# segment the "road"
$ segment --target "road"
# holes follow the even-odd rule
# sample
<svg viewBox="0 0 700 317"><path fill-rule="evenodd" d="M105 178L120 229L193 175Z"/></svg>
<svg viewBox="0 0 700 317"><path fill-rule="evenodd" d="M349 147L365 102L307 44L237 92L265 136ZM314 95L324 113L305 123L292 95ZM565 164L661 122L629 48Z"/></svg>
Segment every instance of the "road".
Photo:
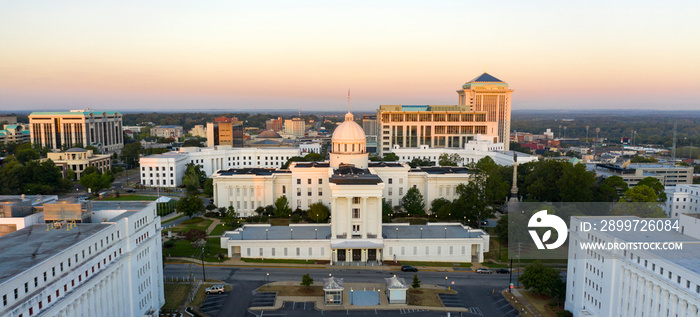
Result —
<svg viewBox="0 0 700 317"><path fill-rule="evenodd" d="M278 268L230 267L205 267L207 279L218 279L233 286L233 290L224 302L219 316L245 316L254 290L269 281L300 281L303 274L309 273L317 285L330 274L334 276L344 278L346 283L384 283L384 278L389 277L394 274L405 279L407 283L411 282L414 273L406 273L398 271L387 271L340 269L312 269ZM499 316L499 306L496 302L502 298L500 291L508 287L509 279L508 274L479 274L468 272L417 272L423 284L446 285L446 279L453 289L458 291L467 307L477 307L483 312L484 316ZM202 278L201 266L180 264L167 264L164 271L165 278L186 277L191 273L197 278Z"/></svg>

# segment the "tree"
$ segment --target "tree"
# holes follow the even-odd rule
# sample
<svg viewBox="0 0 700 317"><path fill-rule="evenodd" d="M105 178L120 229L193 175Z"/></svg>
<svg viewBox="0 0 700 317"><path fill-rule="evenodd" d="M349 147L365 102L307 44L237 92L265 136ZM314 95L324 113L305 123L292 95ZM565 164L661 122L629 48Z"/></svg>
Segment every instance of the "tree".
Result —
<svg viewBox="0 0 700 317"><path fill-rule="evenodd" d="M650 187L646 185L639 185L639 184L629 189L625 193L624 200L631 202L654 202L658 201L658 197L655 191Z"/></svg>
<svg viewBox="0 0 700 317"><path fill-rule="evenodd" d="M184 147L202 147L203 145L201 140L199 139L201 138L192 138L184 141L183 144Z"/></svg>
<svg viewBox="0 0 700 317"><path fill-rule="evenodd" d="M303 275L302 278L300 285L304 286L308 288L309 287L313 284L314 280L315 279L311 278L309 273Z"/></svg>
<svg viewBox="0 0 700 317"><path fill-rule="evenodd" d="M142 146L140 142L134 142L132 143L125 144L121 151L122 158L127 165L127 167L132 167L137 165L139 160L140 155L142 150Z"/></svg>
<svg viewBox="0 0 700 317"><path fill-rule="evenodd" d="M185 235L187 240L191 242L195 242L206 239L206 232L196 228L192 228Z"/></svg>
<svg viewBox="0 0 700 317"><path fill-rule="evenodd" d="M556 184L560 194L559 195L562 202L589 202L595 200L595 194L596 182L595 175L587 170L585 164L578 164L574 165L565 161L562 165L561 170L562 174Z"/></svg>
<svg viewBox="0 0 700 317"><path fill-rule="evenodd" d="M203 211L204 209L204 205L202 201L199 197L189 194L179 200L177 204L177 211L182 214L187 216L191 219L195 215Z"/></svg>
<svg viewBox="0 0 700 317"><path fill-rule="evenodd" d="M485 201L483 193L483 180L481 176L477 175L467 184L459 184L456 189L458 196L453 203L453 210L456 212L452 214L455 215L459 218L465 217L471 223L476 223L476 225L480 227L481 221L492 216L494 212L492 208Z"/></svg>
<svg viewBox="0 0 700 317"><path fill-rule="evenodd" d="M504 202L509 192L510 186L508 181L504 180L502 174L500 166L495 163L491 157L486 156L477 162L475 167L482 173L485 178L484 187L484 198L491 204L498 204Z"/></svg>
<svg viewBox="0 0 700 317"><path fill-rule="evenodd" d="M425 160L421 158L415 158L408 162L408 163L410 167L415 168L421 166L432 166L435 164L431 161L426 159L427 160Z"/></svg>
<svg viewBox="0 0 700 317"><path fill-rule="evenodd" d="M442 197L435 199L431 202L431 210L433 214L435 214L442 219L446 219L447 218L449 213L452 213L452 202Z"/></svg>
<svg viewBox="0 0 700 317"><path fill-rule="evenodd" d="M603 202L611 202L618 201L621 195L625 193L629 189L627 184L620 176L614 175L604 179L601 183L598 189L598 196L597 200Z"/></svg>
<svg viewBox="0 0 700 317"><path fill-rule="evenodd" d="M112 175L109 173L100 174L99 171L94 171L87 174L82 174L79 182L85 189L90 188L93 193L96 193L103 189L110 188L113 180Z"/></svg>
<svg viewBox="0 0 700 317"><path fill-rule="evenodd" d="M229 206L223 213L222 221L227 228L233 229L237 228L238 222L237 215L233 206Z"/></svg>
<svg viewBox="0 0 700 317"><path fill-rule="evenodd" d="M557 281L561 282L561 278L559 272L555 269L544 265L539 261L535 261L534 263L526 267L519 280L525 288L539 294L543 294L552 296L556 293Z"/></svg>
<svg viewBox="0 0 700 317"><path fill-rule="evenodd" d="M279 218L288 216L291 212L292 211L290 207L289 208L289 203L285 195L281 196L277 199L276 200L274 204L275 208L274 212L275 216Z"/></svg>
<svg viewBox="0 0 700 317"><path fill-rule="evenodd" d="M455 153L450 154L446 153L444 153L439 156L438 163L439 166L457 166L463 161L460 155Z"/></svg>
<svg viewBox="0 0 700 317"><path fill-rule="evenodd" d="M390 153L385 154L383 158L383 161L388 162L392 162L399 161L399 160L398 156L394 153L390 152Z"/></svg>
<svg viewBox="0 0 700 317"><path fill-rule="evenodd" d="M419 280L419 279L416 272L413 277L412 284L412 288L420 288L421 280Z"/></svg>
<svg viewBox="0 0 700 317"><path fill-rule="evenodd" d="M100 170L93 166L87 166L81 173L81 174L86 175L86 174L97 173L101 175L102 173Z"/></svg>
<svg viewBox="0 0 700 317"><path fill-rule="evenodd" d="M639 181L635 187L641 185L645 185L649 187L654 190L656 195L659 202L664 202L668 199L667 198L664 185L659 181L659 179L652 177L647 177Z"/></svg>
<svg viewBox="0 0 700 317"><path fill-rule="evenodd" d="M204 183L203 191L204 195L209 196L207 197L212 197L214 193L213 192L213 182L212 178L206 178L205 182Z"/></svg>
<svg viewBox="0 0 700 317"><path fill-rule="evenodd" d="M417 188L411 187L407 192L405 196L401 198L401 205L409 214L414 215L425 215L425 204L423 196Z"/></svg>
<svg viewBox="0 0 700 317"><path fill-rule="evenodd" d="M30 148L26 148L18 151L15 155L15 156L19 162L23 164L33 160L37 160L41 157L40 156L39 152L34 149Z"/></svg>
<svg viewBox="0 0 700 317"><path fill-rule="evenodd" d="M507 214L502 216L501 217L497 222L495 229L495 233L496 233L498 237L499 243L503 245L507 245L508 243L508 216Z"/></svg>
<svg viewBox="0 0 700 317"><path fill-rule="evenodd" d="M317 222L321 222L325 221L328 217L330 210L326 205L321 202L317 202L317 203L312 204L309 206L308 217L313 220Z"/></svg>
<svg viewBox="0 0 700 317"><path fill-rule="evenodd" d="M307 162L314 162L323 161L324 159L324 158L321 154L315 153L312 152L305 155L304 158Z"/></svg>
<svg viewBox="0 0 700 317"><path fill-rule="evenodd" d="M192 163L188 163L185 173L183 177L183 184L189 193L194 193L198 191L198 189L203 188L206 178L206 174L201 170L199 165Z"/></svg>

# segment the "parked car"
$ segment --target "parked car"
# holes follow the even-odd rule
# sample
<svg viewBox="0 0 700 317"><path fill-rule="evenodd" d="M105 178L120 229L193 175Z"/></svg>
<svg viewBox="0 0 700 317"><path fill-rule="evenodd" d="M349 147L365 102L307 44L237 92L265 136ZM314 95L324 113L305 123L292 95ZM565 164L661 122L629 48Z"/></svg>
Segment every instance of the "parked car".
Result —
<svg viewBox="0 0 700 317"><path fill-rule="evenodd" d="M226 291L225 290L223 283L219 285L214 285L205 289L205 293L208 294L212 294L214 293L221 294Z"/></svg>
<svg viewBox="0 0 700 317"><path fill-rule="evenodd" d="M501 269L496 270L496 273L501 274L508 274L510 273L509 269L505 269L501 268Z"/></svg>
<svg viewBox="0 0 700 317"><path fill-rule="evenodd" d="M484 273L489 274L494 273L489 269L484 268L480 268L476 270L476 273Z"/></svg>
<svg viewBox="0 0 700 317"><path fill-rule="evenodd" d="M401 267L401 271L406 272L417 272L418 270L418 269L412 266L408 265L405 265Z"/></svg>
<svg viewBox="0 0 700 317"><path fill-rule="evenodd" d="M134 193L137 191L134 189L129 189L125 191L128 193Z"/></svg>

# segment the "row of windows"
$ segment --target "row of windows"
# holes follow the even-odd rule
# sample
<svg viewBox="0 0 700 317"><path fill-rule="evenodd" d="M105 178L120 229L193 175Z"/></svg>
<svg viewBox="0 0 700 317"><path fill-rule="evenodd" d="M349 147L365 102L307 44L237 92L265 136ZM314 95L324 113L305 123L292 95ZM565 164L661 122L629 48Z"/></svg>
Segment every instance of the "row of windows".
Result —
<svg viewBox="0 0 700 317"><path fill-rule="evenodd" d="M319 177L317 181L319 185L322 185L323 183L323 179ZM302 181L300 178L296 180L296 181L298 185L301 185ZM307 180L307 184L310 185L312 184L312 179L310 178L308 179Z"/></svg>
<svg viewBox="0 0 700 317"><path fill-rule="evenodd" d="M269 247L271 256L276 257L277 249L281 249L283 252L283 256L289 256L289 251L287 247L281 248L277 248L274 247L270 248ZM301 256L302 247L297 247L292 249L294 250L296 256ZM263 257L264 255L264 251L266 248L259 247L258 250L258 255L256 256ZM313 247L308 247L307 251L306 256L313 256ZM247 248L246 251L248 257L254 256L252 254L252 248ZM325 256L325 248L321 247L320 250L320 256Z"/></svg>
<svg viewBox="0 0 700 317"><path fill-rule="evenodd" d="M106 261L112 262L112 260L117 258L117 251L116 251L96 263L98 271L102 269L103 263L106 267ZM83 283L83 278L87 280L90 274L95 274L96 272L95 265L93 265L90 270L86 270L78 276L78 283ZM68 284L67 283L63 285L63 292L62 294L60 288L55 289L55 298L58 299L61 295L69 292ZM9 305L8 294L4 294L2 297L2 301L3 307ZM13 291L14 299L17 300L19 296L19 291L16 287ZM39 310L43 309L43 298L37 302L37 306ZM25 294L29 293L29 283L24 283L24 292ZM52 303L52 293L48 293L46 299L47 303ZM28 308L29 317L34 315L34 306ZM75 279L72 279L70 285L71 289L76 288L76 283ZM35 288L38 287L38 278L34 277L34 284ZM44 272L44 281L46 281L47 272ZM121 247L119 250L119 255L123 254ZM22 314L18 315L22 317Z"/></svg>
<svg viewBox="0 0 700 317"><path fill-rule="evenodd" d="M430 247L432 246L425 246L423 255L454 255L454 246L446 246L448 250L447 254L442 254L442 246ZM418 255L419 246L412 246L412 255ZM461 245L461 255L467 255L467 249L465 245ZM400 250L400 255L406 255L406 247L401 245ZM388 254L392 255L396 255L394 252L393 247L389 247ZM434 254L430 254L432 249L435 249Z"/></svg>

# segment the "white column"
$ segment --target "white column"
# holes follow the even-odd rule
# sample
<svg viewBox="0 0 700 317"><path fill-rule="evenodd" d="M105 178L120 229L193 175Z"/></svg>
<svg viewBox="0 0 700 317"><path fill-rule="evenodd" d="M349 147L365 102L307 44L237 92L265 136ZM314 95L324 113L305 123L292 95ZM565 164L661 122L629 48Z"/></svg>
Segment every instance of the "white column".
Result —
<svg viewBox="0 0 700 317"><path fill-rule="evenodd" d="M338 217L337 202L336 204L337 198L331 198L331 220L330 218L331 224L331 239L334 239L338 233L337 230Z"/></svg>
<svg viewBox="0 0 700 317"><path fill-rule="evenodd" d="M347 238L350 239L352 238L352 197L343 197L346 201L346 208L343 213L347 223Z"/></svg>
<svg viewBox="0 0 700 317"><path fill-rule="evenodd" d="M687 315L692 316L697 316L698 312L698 306L694 305L691 305L688 309L689 312L691 312Z"/></svg>
<svg viewBox="0 0 700 317"><path fill-rule="evenodd" d="M653 285L651 281L647 280L644 286L645 301L643 310L647 316L648 315L651 314L651 302L653 298Z"/></svg>
<svg viewBox="0 0 700 317"><path fill-rule="evenodd" d="M667 316L666 312L668 307L669 296L669 292L666 290L662 290L661 293L661 297L660 301L661 307L659 315L662 316Z"/></svg>
<svg viewBox="0 0 700 317"><path fill-rule="evenodd" d="M678 306L679 306L678 311L678 316L683 317L687 316L686 315L687 308L688 304L686 300L684 299L680 299Z"/></svg>
<svg viewBox="0 0 700 317"><path fill-rule="evenodd" d="M669 298L669 316L676 316L677 308L679 303L679 299L677 295L673 294L671 294Z"/></svg>
<svg viewBox="0 0 700 317"><path fill-rule="evenodd" d="M654 290L653 291L654 295L653 304L651 308L650 314L651 316L656 317L660 316L660 306L661 294L661 290L659 286L654 286Z"/></svg>
<svg viewBox="0 0 700 317"><path fill-rule="evenodd" d="M89 300L88 296L89 292L88 290L85 294L83 294L81 298L82 298L81 303L83 312L83 316L92 316L90 313L90 307Z"/></svg>
<svg viewBox="0 0 700 317"><path fill-rule="evenodd" d="M361 203L362 201L360 216L362 221L361 230L362 238L367 238L367 227L369 224L369 213L367 207L367 197L361 197Z"/></svg>

